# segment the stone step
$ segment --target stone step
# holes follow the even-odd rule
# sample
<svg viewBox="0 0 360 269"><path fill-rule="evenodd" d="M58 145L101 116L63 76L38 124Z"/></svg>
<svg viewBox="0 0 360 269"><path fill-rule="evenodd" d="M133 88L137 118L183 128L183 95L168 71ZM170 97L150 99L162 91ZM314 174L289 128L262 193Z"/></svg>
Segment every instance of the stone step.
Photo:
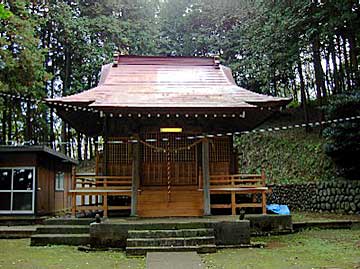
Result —
<svg viewBox="0 0 360 269"><path fill-rule="evenodd" d="M0 216L0 226L21 226L34 225L38 225L43 224L43 223L46 218L47 217L43 217L25 216Z"/></svg>
<svg viewBox="0 0 360 269"><path fill-rule="evenodd" d="M201 237L190 237L162 238L128 238L127 241L127 246L130 247L152 247L150 246L159 247L163 247L168 246L166 247L185 246L193 246L210 245L215 244L215 237L213 236L203 236Z"/></svg>
<svg viewBox="0 0 360 269"><path fill-rule="evenodd" d="M44 221L44 225L88 225L96 220L93 218L49 218Z"/></svg>
<svg viewBox="0 0 360 269"><path fill-rule="evenodd" d="M139 224L134 222L135 226L130 230L171 230L192 229L206 229L213 228L214 224L214 222L213 221L203 222L169 222L163 221L165 222L153 222L144 220L144 221ZM130 221L129 224L133 224Z"/></svg>
<svg viewBox="0 0 360 269"><path fill-rule="evenodd" d="M36 231L37 234L89 234L89 225L42 225L44 226L39 226Z"/></svg>
<svg viewBox="0 0 360 269"><path fill-rule="evenodd" d="M0 226L0 239L12 239L29 238L34 234L36 233L36 226L32 226L26 225L28 226Z"/></svg>
<svg viewBox="0 0 360 269"><path fill-rule="evenodd" d="M129 256L141 256L146 255L147 252L188 252L195 251L198 253L212 253L216 252L216 245L214 244L209 244L211 245L190 246L162 246L134 247L126 247L126 254Z"/></svg>
<svg viewBox="0 0 360 269"><path fill-rule="evenodd" d="M179 230L129 230L128 233L128 238L163 238L188 237L209 236L213 236L214 234L214 230L212 229L181 229Z"/></svg>
<svg viewBox="0 0 360 269"><path fill-rule="evenodd" d="M30 245L33 246L37 246L56 245L72 245L74 246L85 245L89 244L90 239L90 235L88 234L38 234L31 236L31 241Z"/></svg>

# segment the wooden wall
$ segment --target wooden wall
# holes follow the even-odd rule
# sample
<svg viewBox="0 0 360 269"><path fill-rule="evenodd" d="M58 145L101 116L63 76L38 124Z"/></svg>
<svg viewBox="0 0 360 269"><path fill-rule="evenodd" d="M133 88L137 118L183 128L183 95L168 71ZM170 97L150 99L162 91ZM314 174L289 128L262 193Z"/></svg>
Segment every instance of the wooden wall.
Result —
<svg viewBox="0 0 360 269"><path fill-rule="evenodd" d="M199 191L195 188L189 188L173 187L171 191L170 202L168 199L167 188L161 187L156 188L147 188L143 190L138 196L137 211L139 216L144 217L157 217L180 216L203 216L203 192Z"/></svg>
<svg viewBox="0 0 360 269"><path fill-rule="evenodd" d="M64 172L64 191L55 191L55 214L60 214L64 212L65 211L69 211L71 207L71 197L69 194L69 190L70 190L72 186L71 181L72 183L72 167L69 165L61 164L57 164L56 167L56 172Z"/></svg>
<svg viewBox="0 0 360 269"><path fill-rule="evenodd" d="M43 152L32 153L24 152L8 152L0 154L0 167L35 167L36 172L35 195L35 214L40 215L53 215L62 210L70 207L70 201L68 197L68 191L71 186L71 178L72 164L68 163L63 163L60 159L51 157L50 155ZM55 191L55 174L60 171L65 172L64 191Z"/></svg>

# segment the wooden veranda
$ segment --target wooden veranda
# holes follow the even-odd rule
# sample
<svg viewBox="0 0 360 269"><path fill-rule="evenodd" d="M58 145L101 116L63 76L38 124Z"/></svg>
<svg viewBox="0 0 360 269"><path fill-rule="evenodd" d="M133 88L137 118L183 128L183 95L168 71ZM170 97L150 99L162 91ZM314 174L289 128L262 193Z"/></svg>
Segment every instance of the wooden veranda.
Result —
<svg viewBox="0 0 360 269"><path fill-rule="evenodd" d="M71 192L73 201L72 214L75 215L77 210L104 210L104 216L108 216L108 211L121 210L128 210L132 216L153 217L176 216L194 216L211 215L211 209L231 209L231 214L236 215L238 208L261 207L262 213L266 214L266 196L265 175L240 174L233 174L237 171L236 162L236 155L230 154L232 142L230 138L202 139L194 140L179 136L174 136L168 140L157 143L146 142L139 139L137 143L113 139L108 148L108 156L100 155L97 160L97 175L79 175L74 178L73 188ZM112 196L126 197L121 205L109 205L107 199ZM228 202L218 202L210 196L223 195ZM238 202L240 196L247 196L251 195L250 202ZM107 170L107 176L100 176ZM257 194L261 195L259 201Z"/></svg>

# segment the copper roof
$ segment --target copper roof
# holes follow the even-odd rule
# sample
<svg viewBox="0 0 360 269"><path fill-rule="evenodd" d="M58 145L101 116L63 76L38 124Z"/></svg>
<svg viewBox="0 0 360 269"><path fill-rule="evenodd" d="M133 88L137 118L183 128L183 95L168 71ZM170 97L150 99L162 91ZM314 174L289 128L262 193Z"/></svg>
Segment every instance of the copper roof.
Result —
<svg viewBox="0 0 360 269"><path fill-rule="evenodd" d="M82 104L97 109L136 109L140 111L144 109L165 109L169 108L181 110L191 109L238 109L255 108L259 106L284 106L289 102L289 98L277 98L252 92L237 86L232 76L230 69L221 65L217 67L213 58L188 57L128 56L120 56L116 67L110 64L103 66L99 85L92 89L66 97L48 100L54 102Z"/></svg>

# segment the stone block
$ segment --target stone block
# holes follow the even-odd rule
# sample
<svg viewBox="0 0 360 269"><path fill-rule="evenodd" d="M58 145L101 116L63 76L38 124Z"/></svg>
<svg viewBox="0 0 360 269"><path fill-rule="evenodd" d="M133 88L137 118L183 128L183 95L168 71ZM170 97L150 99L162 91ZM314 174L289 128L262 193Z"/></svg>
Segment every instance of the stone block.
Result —
<svg viewBox="0 0 360 269"><path fill-rule="evenodd" d="M215 241L216 245L233 245L250 244L250 220L240 220L238 221L223 221L216 223L214 227L215 237Z"/></svg>
<svg viewBox="0 0 360 269"><path fill-rule="evenodd" d="M249 215L244 218L250 220L250 230L252 235L257 235L276 234L289 233L293 231L291 215L276 215L269 214L265 215Z"/></svg>

